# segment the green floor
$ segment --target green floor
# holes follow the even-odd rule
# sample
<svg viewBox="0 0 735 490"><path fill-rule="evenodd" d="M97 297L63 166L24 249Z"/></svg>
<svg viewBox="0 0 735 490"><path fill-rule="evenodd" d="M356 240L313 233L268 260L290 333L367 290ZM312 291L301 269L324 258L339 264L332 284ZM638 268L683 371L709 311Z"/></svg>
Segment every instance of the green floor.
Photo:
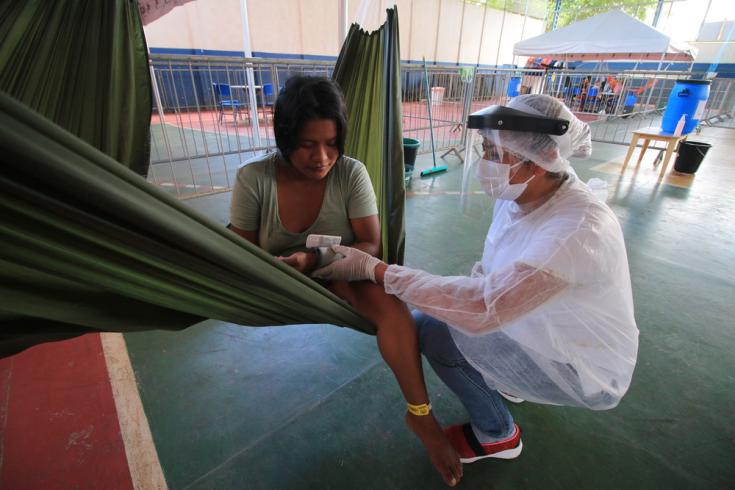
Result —
<svg viewBox="0 0 735 490"><path fill-rule="evenodd" d="M735 484L735 327L735 214L732 210L735 175L735 144L729 129L708 128L696 139L715 143L689 188L656 183L648 154L638 173L628 172L624 178L609 172L609 161L622 162L626 147L596 144L593 160L573 163L581 178L599 177L609 182L609 203L620 219L627 241L640 339L639 358L631 389L618 408L604 413L526 403L510 407L524 430L524 452L515 461L482 461L466 466L460 488L626 489L681 488L733 488ZM251 328L208 321L181 333L151 332L125 335L163 470L170 488L253 489L338 489L445 488L415 437L403 426L404 405L396 383L380 359L373 337L329 325ZM490 217L459 216L457 195L462 169L450 155L448 172L429 179L412 178L407 206L407 264L443 274L464 274L479 256ZM440 422L447 424L466 421L464 409L426 366L430 395ZM229 192L185 201L224 224L227 220ZM430 164L428 155L420 156L417 170Z"/></svg>

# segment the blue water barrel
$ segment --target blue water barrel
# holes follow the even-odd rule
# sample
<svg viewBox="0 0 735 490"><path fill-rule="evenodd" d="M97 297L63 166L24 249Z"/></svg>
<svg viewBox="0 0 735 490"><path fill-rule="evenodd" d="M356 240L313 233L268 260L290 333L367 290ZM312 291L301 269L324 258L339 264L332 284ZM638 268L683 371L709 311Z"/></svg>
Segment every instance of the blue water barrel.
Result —
<svg viewBox="0 0 735 490"><path fill-rule="evenodd" d="M507 93L508 97L514 97L519 95L519 89L521 81L521 77L512 77L509 82Z"/></svg>
<svg viewBox="0 0 735 490"><path fill-rule="evenodd" d="M682 134L688 134L698 125L704 112L704 108L710 92L710 80L677 80L677 81L670 95L666 109L663 115L661 126L664 132L674 132L677 124L683 114L686 115L686 122Z"/></svg>

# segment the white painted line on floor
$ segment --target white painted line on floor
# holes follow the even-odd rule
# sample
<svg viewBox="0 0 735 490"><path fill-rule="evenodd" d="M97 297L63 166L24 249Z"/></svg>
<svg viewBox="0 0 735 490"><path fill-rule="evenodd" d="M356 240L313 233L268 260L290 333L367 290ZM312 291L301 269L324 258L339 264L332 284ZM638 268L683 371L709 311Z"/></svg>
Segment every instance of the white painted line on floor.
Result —
<svg viewBox="0 0 735 490"><path fill-rule="evenodd" d="M150 430L147 418L143 409L142 403L124 339L122 333L101 333L101 340L106 362L129 468L133 485L136 490L167 490L167 486Z"/></svg>

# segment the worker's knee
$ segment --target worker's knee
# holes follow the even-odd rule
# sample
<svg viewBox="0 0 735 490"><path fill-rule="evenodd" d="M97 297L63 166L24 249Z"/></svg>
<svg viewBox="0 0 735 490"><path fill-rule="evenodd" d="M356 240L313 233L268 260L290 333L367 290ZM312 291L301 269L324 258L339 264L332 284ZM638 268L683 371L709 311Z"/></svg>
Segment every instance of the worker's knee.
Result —
<svg viewBox="0 0 735 490"><path fill-rule="evenodd" d="M418 334L419 345L421 353L431 361L451 366L467 362L457 347L445 322L434 318L421 312L414 311L413 316L415 321Z"/></svg>

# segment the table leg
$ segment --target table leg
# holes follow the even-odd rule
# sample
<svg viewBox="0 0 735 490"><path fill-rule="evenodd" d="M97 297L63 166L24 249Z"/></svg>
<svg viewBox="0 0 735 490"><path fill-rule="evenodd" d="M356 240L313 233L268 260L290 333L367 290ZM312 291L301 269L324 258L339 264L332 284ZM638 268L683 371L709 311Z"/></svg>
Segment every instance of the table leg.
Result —
<svg viewBox="0 0 735 490"><path fill-rule="evenodd" d="M668 141L666 152L662 164L661 171L659 177L659 181L664 177L668 163L673 153L674 148L676 147L677 141Z"/></svg>
<svg viewBox="0 0 735 490"><path fill-rule="evenodd" d="M623 166L620 174L624 173L625 170L628 164L630 158L632 154L636 147L639 137L637 134L634 134L631 141L628 151L625 158Z"/></svg>
<svg viewBox="0 0 735 490"><path fill-rule="evenodd" d="M645 139L644 139L642 147L636 164L636 168L638 168L639 167L643 157L649 146L651 140L647 138Z"/></svg>

